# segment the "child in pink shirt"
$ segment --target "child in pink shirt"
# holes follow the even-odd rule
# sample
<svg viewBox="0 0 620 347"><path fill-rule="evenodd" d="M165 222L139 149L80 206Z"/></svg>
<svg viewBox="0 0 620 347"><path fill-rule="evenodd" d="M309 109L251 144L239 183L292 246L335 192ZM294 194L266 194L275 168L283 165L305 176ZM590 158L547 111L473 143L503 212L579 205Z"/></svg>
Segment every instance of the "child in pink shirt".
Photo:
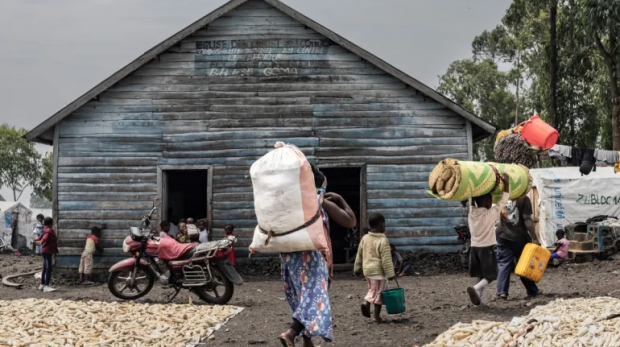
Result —
<svg viewBox="0 0 620 347"><path fill-rule="evenodd" d="M556 250L551 254L551 259L567 259L570 245L570 241L565 238L565 234L564 230L560 229L559 228L556 232L556 236L558 240L556 244L557 246Z"/></svg>

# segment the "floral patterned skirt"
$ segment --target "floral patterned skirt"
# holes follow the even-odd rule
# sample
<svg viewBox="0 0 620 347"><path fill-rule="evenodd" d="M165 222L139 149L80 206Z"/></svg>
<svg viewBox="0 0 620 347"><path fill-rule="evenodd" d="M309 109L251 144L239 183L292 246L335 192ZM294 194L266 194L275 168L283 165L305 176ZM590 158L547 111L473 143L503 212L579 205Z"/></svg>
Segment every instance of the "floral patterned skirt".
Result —
<svg viewBox="0 0 620 347"><path fill-rule="evenodd" d="M293 312L293 317L304 325L305 329L302 334L308 337L321 337L328 342L333 341L332 315L328 292L329 273L327 263L319 251L285 253L281 254L282 275L286 298Z"/></svg>

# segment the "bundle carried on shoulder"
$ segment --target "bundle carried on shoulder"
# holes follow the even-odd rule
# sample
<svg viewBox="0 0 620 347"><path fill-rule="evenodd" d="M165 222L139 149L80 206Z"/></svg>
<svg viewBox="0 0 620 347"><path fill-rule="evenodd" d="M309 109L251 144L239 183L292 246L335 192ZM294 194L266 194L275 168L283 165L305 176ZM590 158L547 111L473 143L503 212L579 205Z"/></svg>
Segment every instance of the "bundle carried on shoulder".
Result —
<svg viewBox="0 0 620 347"><path fill-rule="evenodd" d="M540 152L540 148L531 146L518 134L508 134L498 140L494 149L495 161L502 163L509 163L520 164L530 168L534 167L537 162L537 153Z"/></svg>
<svg viewBox="0 0 620 347"><path fill-rule="evenodd" d="M318 250L327 253L329 249L328 237L324 228L320 213L317 191L311 166L304 154L295 146L278 142L275 149L268 153L257 161L251 166L250 171L253 187L255 212L258 222L250 249L255 252L270 253L285 253Z"/></svg>
<svg viewBox="0 0 620 347"><path fill-rule="evenodd" d="M522 165L514 164L482 163L484 162L461 161L454 159L444 159L431 172L429 179L430 194L442 200L457 201L463 201L489 193L493 194L493 201L497 202L501 197L504 188L501 178L502 174L507 173L510 179L510 199L515 200L527 194L531 190L532 180L528 168Z"/></svg>

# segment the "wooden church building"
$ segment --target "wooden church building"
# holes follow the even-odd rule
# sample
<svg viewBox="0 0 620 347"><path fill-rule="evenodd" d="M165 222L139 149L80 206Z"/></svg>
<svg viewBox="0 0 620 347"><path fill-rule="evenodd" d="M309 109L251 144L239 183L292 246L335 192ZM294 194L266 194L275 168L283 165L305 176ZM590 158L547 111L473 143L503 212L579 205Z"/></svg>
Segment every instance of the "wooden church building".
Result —
<svg viewBox="0 0 620 347"><path fill-rule="evenodd" d="M464 221L463 213L455 210L456 204L439 201L426 193L429 170L443 158L471 159L473 142L493 134L495 128L417 80L277 0L232 0L154 47L27 133L28 140L54 145L54 213L57 223L60 251L58 266L76 268L90 227L107 222L108 228L103 234L104 255L94 261L101 269L125 256L120 248L130 226L136 226L158 196L163 202L157 219L206 218L216 238L221 237L225 224L233 224L239 239L238 256L245 255L256 225L249 166L273 147L277 140L295 144L327 174L330 190L342 194L357 213L360 227L352 231L332 227L336 263L347 262L348 237L363 228L368 214L377 211L385 214L391 242L403 250L455 251L454 226Z"/></svg>

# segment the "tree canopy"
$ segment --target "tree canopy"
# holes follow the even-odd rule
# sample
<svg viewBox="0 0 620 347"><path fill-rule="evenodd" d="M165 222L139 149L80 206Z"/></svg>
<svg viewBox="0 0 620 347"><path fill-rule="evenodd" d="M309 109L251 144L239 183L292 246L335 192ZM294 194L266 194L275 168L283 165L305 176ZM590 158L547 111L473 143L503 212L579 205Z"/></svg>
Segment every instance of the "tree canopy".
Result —
<svg viewBox="0 0 620 347"><path fill-rule="evenodd" d="M6 187L12 190L13 194L13 200L17 202L22 195L26 188L31 187L36 193L51 200L52 161L49 153L43 157L39 154L32 142L27 141L23 136L27 131L26 129L17 129L8 125L4 124L0 126L0 187Z"/></svg>
<svg viewBox="0 0 620 347"><path fill-rule="evenodd" d="M472 58L453 62L439 79L438 89L482 118L505 129L538 114L559 131L561 144L583 147L620 150L620 83L618 73L620 69L620 52L618 39L620 32L620 2L612 0L514 0L496 28L483 32L472 40ZM491 139L479 145L476 154L479 159L490 159Z"/></svg>

